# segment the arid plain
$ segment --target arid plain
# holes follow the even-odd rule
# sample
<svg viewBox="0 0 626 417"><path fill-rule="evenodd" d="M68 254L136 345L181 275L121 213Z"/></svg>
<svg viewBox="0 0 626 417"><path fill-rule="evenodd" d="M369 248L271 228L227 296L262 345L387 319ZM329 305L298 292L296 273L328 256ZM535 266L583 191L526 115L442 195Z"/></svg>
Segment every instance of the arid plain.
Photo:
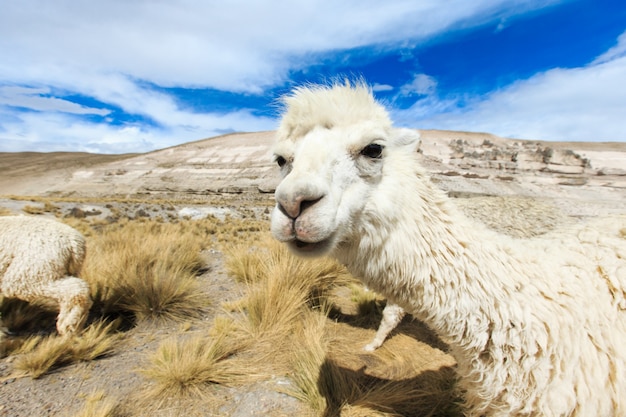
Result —
<svg viewBox="0 0 626 417"><path fill-rule="evenodd" d="M86 233L91 256L104 257L101 237L122 225L139 224L139 230L165 234L168 224L196 235L199 266L194 270L195 290L203 294L197 313L160 319L116 312L116 299L92 313L91 323L122 318L110 348L98 356L53 364L39 376L29 372L23 361L29 354L25 340L36 337L55 337L49 318L39 324L19 324L5 299L1 309L11 334L3 340L0 362L0 415L13 416L254 416L313 415L340 416L455 415L452 369L455 365L442 343L420 323L407 317L379 350L370 354L361 350L375 332L384 300L359 288L355 281L333 266L296 266L321 280L310 297L300 301L306 308L293 314L305 324L279 332L263 320L280 321L269 314L251 329L237 324L241 317L253 317L252 299L257 296L259 279L243 276L263 272L274 257L287 258L269 239L269 215L278 178L270 157L273 131L226 135L143 154L123 155L98 155L74 153L0 153L0 215L19 214L56 217ZM595 217L626 214L626 143L572 142L548 142L506 139L483 133L422 130L418 154L435 182L453 198L465 213L506 234L522 239ZM239 346L215 362L238 360L239 366L230 378L211 376L181 385L180 391L156 390L160 383L153 368L166 368L162 357L169 343L180 343L180 350L199 353L197 361L224 336L216 330L230 327ZM272 274L291 274L283 264ZM88 273L98 275L94 260ZM297 355L305 351L311 354L307 360ZM306 333L315 327L320 333Z"/></svg>

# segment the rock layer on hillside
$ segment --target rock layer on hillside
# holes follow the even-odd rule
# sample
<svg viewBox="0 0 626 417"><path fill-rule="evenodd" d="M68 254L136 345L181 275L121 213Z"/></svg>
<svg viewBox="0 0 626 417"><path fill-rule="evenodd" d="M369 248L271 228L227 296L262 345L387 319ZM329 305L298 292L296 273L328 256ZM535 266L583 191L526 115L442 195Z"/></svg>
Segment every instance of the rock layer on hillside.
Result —
<svg viewBox="0 0 626 417"><path fill-rule="evenodd" d="M626 143L568 142L549 142L507 139L488 134L437 130L422 130L422 139L417 150L424 165L431 173L435 182L452 195L520 195L618 202L626 200ZM33 178L23 182L5 181L0 183L0 194L15 194L28 195L68 193L90 195L182 193L197 195L223 193L272 192L278 181L276 169L271 161L271 147L275 132L258 132L227 135L198 141L144 154L122 157L118 159L88 166L73 166L69 157L67 166L60 168L57 160L51 170L39 170L40 180ZM5 179L11 177L11 172L1 174Z"/></svg>

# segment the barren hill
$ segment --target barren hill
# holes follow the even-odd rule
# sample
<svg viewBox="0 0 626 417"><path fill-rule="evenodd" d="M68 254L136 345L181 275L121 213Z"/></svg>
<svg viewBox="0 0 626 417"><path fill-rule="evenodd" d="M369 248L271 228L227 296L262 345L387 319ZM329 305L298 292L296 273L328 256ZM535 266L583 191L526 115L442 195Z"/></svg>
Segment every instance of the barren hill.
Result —
<svg viewBox="0 0 626 417"><path fill-rule="evenodd" d="M73 153L38 154L34 153L0 154L0 194L30 195L69 194L78 195L181 194L202 195L207 194L272 192L277 182L276 171L271 161L271 145L274 136L273 132L233 134L202 140L147 153L134 155L96 155ZM423 130L421 143L418 149L424 164L442 188L454 196L489 195L522 195L584 201L586 205L624 207L626 199L626 143L568 142L549 142L505 139L491 134L433 130Z"/></svg>

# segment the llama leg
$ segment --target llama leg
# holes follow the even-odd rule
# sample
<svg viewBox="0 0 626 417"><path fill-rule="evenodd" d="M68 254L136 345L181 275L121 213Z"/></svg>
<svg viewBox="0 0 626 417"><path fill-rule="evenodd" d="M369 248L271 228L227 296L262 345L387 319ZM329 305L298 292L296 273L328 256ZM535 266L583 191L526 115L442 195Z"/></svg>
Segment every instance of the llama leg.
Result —
<svg viewBox="0 0 626 417"><path fill-rule="evenodd" d="M374 338L370 343L366 345L363 349L370 352L375 350L380 347L389 334L400 322L406 313L405 312L402 307L388 302L383 311L383 316L380 325Z"/></svg>
<svg viewBox="0 0 626 417"><path fill-rule="evenodd" d="M68 276L63 279L51 282L44 289L44 295L57 301L59 305L59 314L57 320L57 330L60 335L64 335L74 333L81 329L86 319L92 303L88 284L81 279L74 277Z"/></svg>

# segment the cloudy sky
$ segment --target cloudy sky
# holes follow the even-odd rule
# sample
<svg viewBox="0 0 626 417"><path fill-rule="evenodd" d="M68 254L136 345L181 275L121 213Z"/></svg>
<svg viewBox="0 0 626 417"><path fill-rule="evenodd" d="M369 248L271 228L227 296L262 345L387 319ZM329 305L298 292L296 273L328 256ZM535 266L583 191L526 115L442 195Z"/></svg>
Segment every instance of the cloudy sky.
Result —
<svg viewBox="0 0 626 417"><path fill-rule="evenodd" d="M95 1L67 0L0 0L0 151L81 151L101 153L144 152L231 132L271 130L277 126L279 97L303 82L324 82L338 77L364 77L387 107L398 126L489 132L511 138L584 141L626 141L626 3L622 0L271 0L117 0Z"/></svg>

